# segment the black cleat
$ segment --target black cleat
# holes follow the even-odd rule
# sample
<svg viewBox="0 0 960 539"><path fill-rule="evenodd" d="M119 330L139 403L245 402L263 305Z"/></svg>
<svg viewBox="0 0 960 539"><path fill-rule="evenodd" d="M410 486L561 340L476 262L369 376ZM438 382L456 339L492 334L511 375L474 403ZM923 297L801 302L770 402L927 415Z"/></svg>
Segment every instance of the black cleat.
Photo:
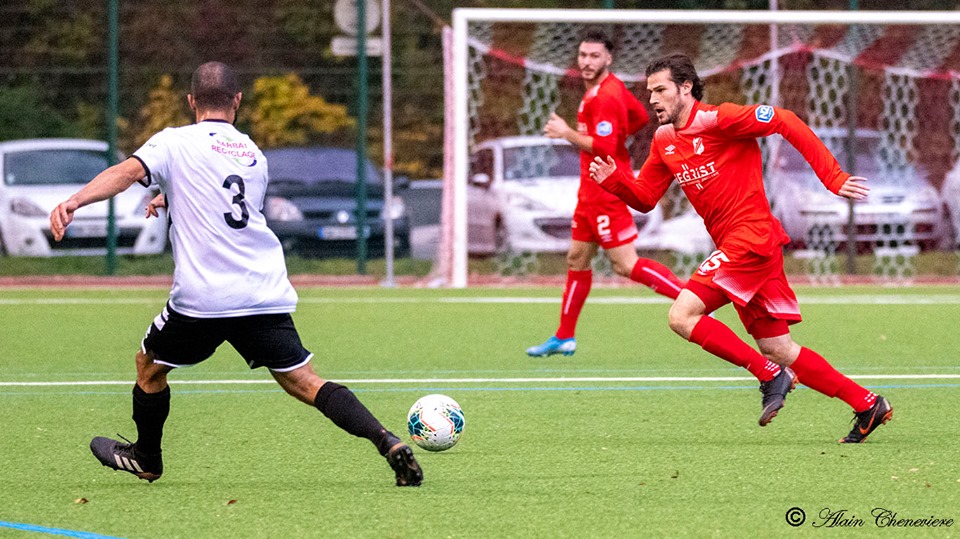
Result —
<svg viewBox="0 0 960 539"><path fill-rule="evenodd" d="M892 406L883 396L877 396L874 404L868 409L862 412L854 414L854 426L848 435L837 441L840 443L861 443L877 428L881 425L886 423L892 418L893 412Z"/></svg>
<svg viewBox="0 0 960 539"><path fill-rule="evenodd" d="M765 426L770 423L784 405L786 395L796 387L797 382L797 378L793 371L786 367L781 367L779 374L769 381L760 383L760 390L763 396L762 401L762 412L758 422L761 427Z"/></svg>
<svg viewBox="0 0 960 539"><path fill-rule="evenodd" d="M105 437L95 437L90 444L90 448L93 454L103 466L133 474L142 479L152 482L160 478L163 468L161 454L148 455L138 451L135 443L125 443Z"/></svg>
<svg viewBox="0 0 960 539"><path fill-rule="evenodd" d="M391 447L386 456L388 462L396 475L396 486L420 486L423 479L423 474L421 469L414 456L412 449L398 439L398 443Z"/></svg>

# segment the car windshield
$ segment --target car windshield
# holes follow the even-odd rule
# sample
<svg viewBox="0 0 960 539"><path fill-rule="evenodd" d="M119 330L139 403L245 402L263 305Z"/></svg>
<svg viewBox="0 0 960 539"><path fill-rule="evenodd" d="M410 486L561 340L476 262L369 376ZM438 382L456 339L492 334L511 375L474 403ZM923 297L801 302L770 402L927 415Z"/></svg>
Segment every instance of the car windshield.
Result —
<svg viewBox="0 0 960 539"><path fill-rule="evenodd" d="M580 177L580 158L579 151L571 145L556 145L524 146L504 149L504 180L521 180L566 177Z"/></svg>
<svg viewBox="0 0 960 539"><path fill-rule="evenodd" d="M917 185L921 179L919 171L912 167L900 170L890 169L884 166L879 141L876 137L861 137L856 139L854 171L856 175L866 177L871 186ZM822 189L823 186L801 154L789 142L781 141L779 149L779 154L776 168L791 178L802 177L803 186L812 189ZM823 137L823 141L834 155L844 170L848 170L847 155L844 139Z"/></svg>
<svg viewBox="0 0 960 539"><path fill-rule="evenodd" d="M104 152L92 150L59 149L14 152L4 155L4 182L8 185L42 185L65 184L84 184L109 166Z"/></svg>
<svg viewBox="0 0 960 539"><path fill-rule="evenodd" d="M263 151L268 163L268 169L271 182L286 181L294 181L310 184L332 182L356 183L357 173L357 162L355 150L326 147L308 147L306 148L284 148ZM381 174L368 159L365 165L366 182L370 184L382 184Z"/></svg>

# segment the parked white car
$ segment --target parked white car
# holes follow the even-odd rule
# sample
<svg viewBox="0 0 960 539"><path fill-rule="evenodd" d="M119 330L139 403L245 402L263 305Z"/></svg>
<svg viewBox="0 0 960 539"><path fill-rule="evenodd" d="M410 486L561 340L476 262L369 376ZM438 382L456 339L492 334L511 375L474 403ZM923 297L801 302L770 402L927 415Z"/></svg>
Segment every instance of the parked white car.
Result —
<svg viewBox="0 0 960 539"><path fill-rule="evenodd" d="M925 249L939 247L948 232L940 195L927 179L923 170L913 167L892 168L883 161L881 135L877 130L859 129L855 132L855 173L868 179L870 194L866 199L855 203L854 214L858 250L865 252L878 247L897 247L910 244ZM794 147L781 139L771 138L778 146L768 171L767 187L773 213L781 222L792 240L791 247L810 247L809 243L820 243L822 248L829 241L839 250L846 244L849 209L848 201L829 192L818 179L806 161ZM847 135L846 129L817 129L817 134L828 146L844 168L848 168L844 142Z"/></svg>
<svg viewBox="0 0 960 539"><path fill-rule="evenodd" d="M468 252L472 255L487 255L507 250L537 252L567 252L571 241L571 223L577 202L577 193L580 185L579 150L565 141L538 136L515 136L488 140L478 145L472 154L467 193L468 221ZM657 228L662 220L662 214L658 208L646 214L633 211L641 239Z"/></svg>
<svg viewBox="0 0 960 539"><path fill-rule="evenodd" d="M941 195L944 206L944 210L949 227L948 235L945 247L951 249L960 249L960 162L959 160L952 170L945 176L943 185L941 187Z"/></svg>
<svg viewBox="0 0 960 539"><path fill-rule="evenodd" d="M100 255L106 252L108 201L87 206L77 211L61 242L54 242L49 229L49 215L56 205L66 199L108 166L108 145L102 141L75 139L30 139L0 143L0 169L3 175L0 185L0 251L15 256ZM136 185L114 198L118 254L154 254L163 252L166 243L167 225L165 215L158 219L144 219L144 207L157 192Z"/></svg>

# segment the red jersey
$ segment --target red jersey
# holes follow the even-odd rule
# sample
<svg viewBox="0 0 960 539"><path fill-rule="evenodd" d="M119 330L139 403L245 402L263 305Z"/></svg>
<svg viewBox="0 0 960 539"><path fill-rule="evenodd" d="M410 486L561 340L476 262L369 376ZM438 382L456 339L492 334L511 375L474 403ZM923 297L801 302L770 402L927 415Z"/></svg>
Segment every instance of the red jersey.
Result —
<svg viewBox="0 0 960 539"><path fill-rule="evenodd" d="M639 211L650 211L675 179L679 182L691 204L701 217L712 239L719 250L750 251L767 257L790 240L778 220L772 215L763 184L761 154L756 138L778 133L799 150L828 190L836 194L850 175L842 171L838 162L810 128L789 110L763 105L743 106L727 103L718 107L695 102L687 124L678 131L671 125L662 125L655 133L649 155L637 178L618 165L617 171L602 183L602 187L617 195Z"/></svg>
<svg viewBox="0 0 960 539"><path fill-rule="evenodd" d="M620 169L631 170L630 158L626 145L627 137L642 128L648 121L648 114L640 102L626 87L622 81L610 72L601 83L587 92L580 103L577 116L577 131L581 134L592 138L592 153L581 151L580 158L581 183L578 195L578 202L596 203L618 202L617 198L604 190L589 177L589 166L596 155L604 159L612 155Z"/></svg>

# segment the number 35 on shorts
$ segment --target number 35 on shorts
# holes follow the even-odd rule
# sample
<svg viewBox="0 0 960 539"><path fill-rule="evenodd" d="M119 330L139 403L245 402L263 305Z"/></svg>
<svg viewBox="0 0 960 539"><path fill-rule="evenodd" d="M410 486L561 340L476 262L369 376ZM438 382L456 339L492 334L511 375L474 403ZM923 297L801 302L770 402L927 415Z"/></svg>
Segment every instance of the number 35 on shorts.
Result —
<svg viewBox="0 0 960 539"><path fill-rule="evenodd" d="M703 275L708 275L716 270L721 266L723 262L729 262L728 258L721 250L715 250L705 261L701 263L697 272Z"/></svg>

